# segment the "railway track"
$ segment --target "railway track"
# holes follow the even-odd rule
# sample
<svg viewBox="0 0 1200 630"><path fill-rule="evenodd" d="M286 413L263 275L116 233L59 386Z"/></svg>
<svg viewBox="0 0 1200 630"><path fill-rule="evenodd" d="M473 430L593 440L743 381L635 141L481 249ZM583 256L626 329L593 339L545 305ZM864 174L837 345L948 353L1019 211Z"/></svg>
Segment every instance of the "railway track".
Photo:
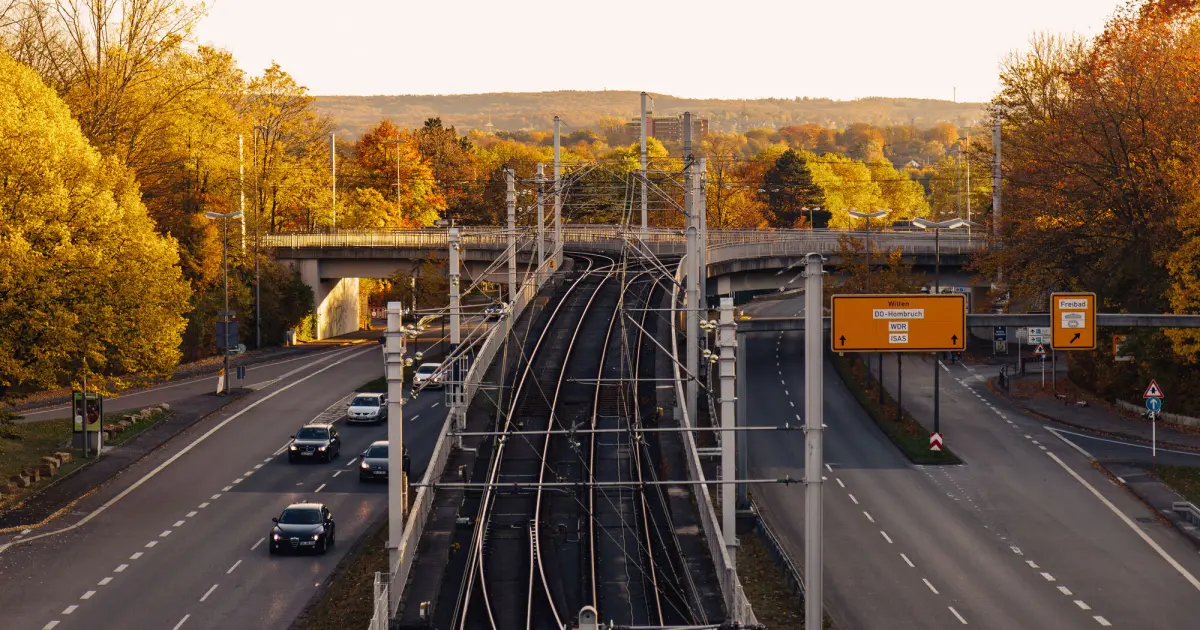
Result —
<svg viewBox="0 0 1200 630"><path fill-rule="evenodd" d="M648 496L642 485L652 457L638 428L646 398L635 376L654 371L650 361L641 361L648 310L638 312L639 327L623 326L623 301L644 309L657 285L652 271L628 269L626 262L588 255L584 269L555 306L532 348L519 358L506 411L498 421L475 519L466 570L458 591L452 627L458 629L559 629L573 624L582 605L592 605L606 618L639 625L690 622L677 571L665 554L671 549L650 503L662 495ZM599 489L586 481L624 482ZM585 429L616 429L620 432L593 433ZM517 487L512 482L538 482Z"/></svg>

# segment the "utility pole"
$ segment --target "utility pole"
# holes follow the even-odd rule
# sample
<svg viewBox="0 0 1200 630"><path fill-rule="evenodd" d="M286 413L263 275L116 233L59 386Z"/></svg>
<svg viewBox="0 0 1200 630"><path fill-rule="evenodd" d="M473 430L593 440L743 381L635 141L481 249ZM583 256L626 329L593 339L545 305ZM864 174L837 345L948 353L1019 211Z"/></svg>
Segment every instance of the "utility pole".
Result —
<svg viewBox="0 0 1200 630"><path fill-rule="evenodd" d="M970 243L972 226L971 223L971 208L970 185L970 160L968 154L965 159L966 165L966 182L964 194L966 202L967 218L967 227L968 241ZM969 148L970 140L969 131L966 140L967 149Z"/></svg>
<svg viewBox="0 0 1200 630"><path fill-rule="evenodd" d="M641 101L640 142L641 203L641 237L644 243L648 238L648 207L647 164L648 160L647 143L647 126L648 122L647 109L647 92L641 92Z"/></svg>
<svg viewBox="0 0 1200 630"><path fill-rule="evenodd" d="M820 254L812 253L807 255L806 274L805 315L805 567L805 628L823 628L823 481L823 367L822 360L823 338L823 260Z"/></svg>
<svg viewBox="0 0 1200 630"><path fill-rule="evenodd" d="M239 211L243 213L240 222L242 250L244 253L245 247L246 227L245 223L244 192L244 152L243 135L239 134L238 139L239 161Z"/></svg>
<svg viewBox="0 0 1200 630"><path fill-rule="evenodd" d="M554 121L553 153L554 165L554 207L555 229L555 262L556 268L561 268L562 262L563 239L562 230L562 219L561 215L562 207L561 180L560 126L561 122L560 117L556 115Z"/></svg>
<svg viewBox="0 0 1200 630"><path fill-rule="evenodd" d="M508 273L508 291L509 313L515 308L516 294L516 245L515 222L515 205L516 201L515 182L515 173L512 168L505 169L506 183L507 229ZM504 319L511 325L511 316Z"/></svg>
<svg viewBox="0 0 1200 630"><path fill-rule="evenodd" d="M736 380L735 365L736 329L733 318L733 297L722 297L720 301L719 339L721 427L726 431L732 431L736 427L735 408L735 384ZM721 462L722 480L721 493L722 527L725 545L730 558L736 568L736 552L738 545L736 537L736 522L735 489L730 483L736 478L735 447L736 435L724 434L721 443Z"/></svg>
<svg viewBox="0 0 1200 630"><path fill-rule="evenodd" d="M700 281L699 244L699 222L695 204L697 179L694 175L690 138L691 113L685 111L683 136L684 146L686 233L686 250L687 268L685 300L687 380L685 408L692 423L698 422L697 413L699 338L699 325L700 321L698 285Z"/></svg>
<svg viewBox="0 0 1200 630"><path fill-rule="evenodd" d="M735 353L736 364L735 373L744 377L736 379L736 419L739 427L744 427L748 425L747 404L747 377L748 373L747 363L746 338L743 334L735 343L741 347L742 351ZM735 435L736 449L736 469L737 479L747 479L748 448L746 431L736 431ZM749 510L748 486L746 483L737 483L737 508L741 510ZM721 373L724 374L724 366Z"/></svg>
<svg viewBox="0 0 1200 630"><path fill-rule="evenodd" d="M403 380L402 303L390 301L387 306L387 331L385 337L385 364L388 401L388 465L392 480L398 481L388 493L388 529L389 575L395 578L400 562L400 543L403 537L407 506L403 490L405 479L403 472ZM389 617L398 609L403 586L392 581L389 590Z"/></svg>
<svg viewBox="0 0 1200 630"><path fill-rule="evenodd" d="M255 197L255 217L253 229L255 274L255 349L261 349L261 312L260 285L259 226L261 217L262 195L261 189L262 181L261 171L258 166L257 157L257 140L259 130L267 131L267 127L260 125L255 125L253 129L253 152L256 182ZM265 150L267 148L264 137Z"/></svg>
<svg viewBox="0 0 1200 630"><path fill-rule="evenodd" d="M993 237L999 240L1002 201L1001 192L1001 163L1002 133L1000 120L998 116L992 128L992 139L994 154L992 169L992 199L993 205L992 212L993 216L992 227Z"/></svg>
<svg viewBox="0 0 1200 630"><path fill-rule="evenodd" d="M450 329L450 347L447 356L454 357L461 342L460 317L460 237L458 228L450 227L449 232L449 266L448 273ZM465 430L465 411L462 406L463 375L460 368L462 364L461 359L452 359L452 365L450 402L457 431ZM461 437L457 437L456 441L461 446Z"/></svg>
<svg viewBox="0 0 1200 630"><path fill-rule="evenodd" d="M707 218L706 197L707 169L706 158L700 157L697 161L697 192L696 201L699 229L698 260L700 272L699 281L697 288L699 293L698 300L701 307L707 311L708 304L707 297Z"/></svg>
<svg viewBox="0 0 1200 630"><path fill-rule="evenodd" d="M331 197L332 227L336 230L337 213L336 204L336 149L335 134L331 132L330 136L331 144Z"/></svg>
<svg viewBox="0 0 1200 630"><path fill-rule="evenodd" d="M544 251L543 247L544 235L544 165L538 162L536 171L537 191L537 205L536 256L539 277L536 278L537 286L541 286L540 281L541 267L544 262Z"/></svg>

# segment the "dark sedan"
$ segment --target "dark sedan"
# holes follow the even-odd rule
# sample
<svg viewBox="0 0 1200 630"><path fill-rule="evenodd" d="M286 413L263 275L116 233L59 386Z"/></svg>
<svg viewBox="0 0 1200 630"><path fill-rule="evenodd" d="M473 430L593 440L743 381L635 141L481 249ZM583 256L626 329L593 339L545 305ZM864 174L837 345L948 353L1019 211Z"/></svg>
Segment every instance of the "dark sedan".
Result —
<svg viewBox="0 0 1200 630"><path fill-rule="evenodd" d="M336 525L328 508L320 503L296 503L285 508L279 517L271 520L275 523L269 538L269 553L273 555L277 553L311 551L322 554L336 542Z"/></svg>

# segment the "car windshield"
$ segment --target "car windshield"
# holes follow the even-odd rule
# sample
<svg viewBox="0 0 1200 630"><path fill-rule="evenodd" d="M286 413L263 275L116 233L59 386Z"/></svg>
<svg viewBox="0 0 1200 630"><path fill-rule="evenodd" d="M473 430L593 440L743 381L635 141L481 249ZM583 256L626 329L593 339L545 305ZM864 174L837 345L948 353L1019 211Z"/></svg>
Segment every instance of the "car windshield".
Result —
<svg viewBox="0 0 1200 630"><path fill-rule="evenodd" d="M317 524L321 523L321 516L319 508L289 508L284 510L279 519L279 523L284 524Z"/></svg>
<svg viewBox="0 0 1200 630"><path fill-rule="evenodd" d="M328 437L328 430L323 428L310 428L306 427L301 429L296 435L296 439L304 440L327 439Z"/></svg>
<svg viewBox="0 0 1200 630"><path fill-rule="evenodd" d="M418 368L417 373L424 375L429 374L435 373L438 367L437 365L423 365Z"/></svg>
<svg viewBox="0 0 1200 630"><path fill-rule="evenodd" d="M351 406L360 407L372 407L379 406L380 399L376 397L360 397L362 396L356 398L352 401Z"/></svg>
<svg viewBox="0 0 1200 630"><path fill-rule="evenodd" d="M365 456L369 458L382 458L387 457L388 451L388 445L372 445L367 451Z"/></svg>

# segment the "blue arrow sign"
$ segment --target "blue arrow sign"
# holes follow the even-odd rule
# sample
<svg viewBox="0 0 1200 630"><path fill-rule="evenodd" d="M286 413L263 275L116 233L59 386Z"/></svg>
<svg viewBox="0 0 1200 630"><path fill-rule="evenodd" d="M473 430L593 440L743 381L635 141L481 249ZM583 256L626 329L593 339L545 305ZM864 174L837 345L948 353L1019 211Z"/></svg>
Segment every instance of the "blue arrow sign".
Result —
<svg viewBox="0 0 1200 630"><path fill-rule="evenodd" d="M1158 413L1162 408L1162 398L1146 398L1145 402L1147 410L1151 412Z"/></svg>

